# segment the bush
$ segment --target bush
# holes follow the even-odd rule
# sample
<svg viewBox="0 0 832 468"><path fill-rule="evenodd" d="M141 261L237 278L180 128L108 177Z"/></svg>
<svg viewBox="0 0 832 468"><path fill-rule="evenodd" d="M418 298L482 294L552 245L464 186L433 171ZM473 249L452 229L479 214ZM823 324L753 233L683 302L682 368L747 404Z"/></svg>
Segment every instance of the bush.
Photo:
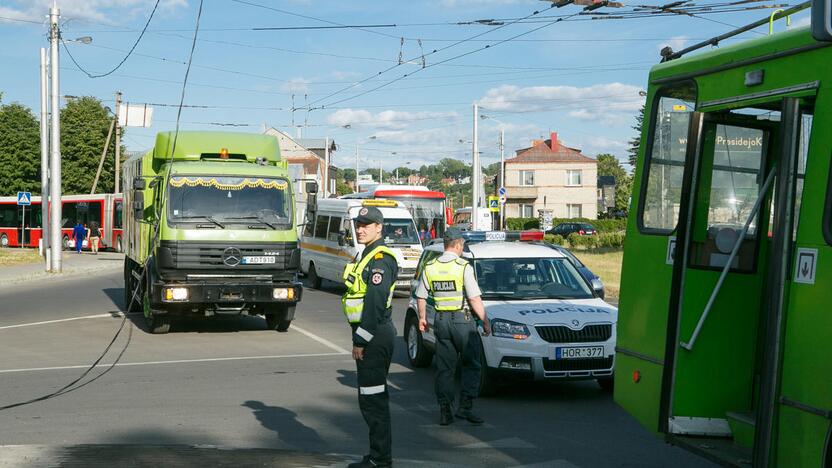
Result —
<svg viewBox="0 0 832 468"><path fill-rule="evenodd" d="M506 228L509 230L520 230L539 229L540 226L538 218L506 218Z"/></svg>
<svg viewBox="0 0 832 468"><path fill-rule="evenodd" d="M624 244L625 234L618 232L607 232L594 235L588 235L582 236L576 233L570 234L566 239L569 249L576 249L621 248ZM544 238L545 242L556 243L556 238L564 239L560 236L545 235ZM557 245L564 245L563 242Z"/></svg>
<svg viewBox="0 0 832 468"><path fill-rule="evenodd" d="M559 235L545 234L544 237L544 242L557 245L562 246L564 245L566 241L563 236Z"/></svg>

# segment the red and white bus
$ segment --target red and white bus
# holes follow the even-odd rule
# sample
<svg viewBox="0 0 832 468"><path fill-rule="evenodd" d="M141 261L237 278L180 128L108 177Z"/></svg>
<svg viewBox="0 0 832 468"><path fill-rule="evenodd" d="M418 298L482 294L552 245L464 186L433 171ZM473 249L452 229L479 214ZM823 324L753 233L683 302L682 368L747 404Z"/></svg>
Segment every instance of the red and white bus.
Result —
<svg viewBox="0 0 832 468"><path fill-rule="evenodd" d="M444 192L432 191L423 186L415 186L384 184L379 184L369 187L368 191L344 195L340 198L368 199L368 198L396 200L405 205L411 213L418 229L424 229L430 231L433 238L440 236L444 233L446 226L450 224L450 214L446 208L446 196Z"/></svg>
<svg viewBox="0 0 832 468"><path fill-rule="evenodd" d="M102 234L100 247L122 251L123 228L123 196L119 194L70 195L62 196L62 236L64 249L70 247L73 228L78 221L87 226L93 219L101 225ZM17 197L0 197L0 247L37 247L42 237L42 222L43 216L41 196L32 196L31 205L25 207L25 225L23 225L23 207L17 205Z"/></svg>

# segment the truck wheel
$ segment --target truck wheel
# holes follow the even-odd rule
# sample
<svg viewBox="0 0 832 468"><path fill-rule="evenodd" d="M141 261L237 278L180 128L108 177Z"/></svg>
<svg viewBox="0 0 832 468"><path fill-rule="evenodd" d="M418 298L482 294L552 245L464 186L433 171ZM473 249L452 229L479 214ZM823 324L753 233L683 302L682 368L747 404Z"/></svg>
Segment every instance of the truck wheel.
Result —
<svg viewBox="0 0 832 468"><path fill-rule="evenodd" d="M320 289L322 284L322 279L317 274L316 269L314 263L310 262L310 263L307 275L311 287L315 289Z"/></svg>
<svg viewBox="0 0 832 468"><path fill-rule="evenodd" d="M286 332L289 328L292 320L287 319L287 306L281 306L266 313L265 312L265 317L268 330L274 330L280 332Z"/></svg>
<svg viewBox="0 0 832 468"><path fill-rule="evenodd" d="M138 286L138 282L133 275L135 268L135 263L129 258L125 257L124 264L124 302L126 312L135 312L139 311L141 305L142 291L139 291L135 298L134 297L135 288Z"/></svg>
<svg viewBox="0 0 832 468"><path fill-rule="evenodd" d="M426 348L421 334L418 327L418 320L415 315L410 314L406 323L404 336L405 338L407 352L410 364L418 368L430 366L434 354Z"/></svg>
<svg viewBox="0 0 832 468"><path fill-rule="evenodd" d="M166 315L155 314L151 308L150 303L148 288L145 287L143 297L143 308L146 324L149 330L153 334L165 334L169 332L170 328L170 318Z"/></svg>
<svg viewBox="0 0 832 468"><path fill-rule="evenodd" d="M614 389L614 376L610 376L596 379L598 384L604 392L612 392Z"/></svg>

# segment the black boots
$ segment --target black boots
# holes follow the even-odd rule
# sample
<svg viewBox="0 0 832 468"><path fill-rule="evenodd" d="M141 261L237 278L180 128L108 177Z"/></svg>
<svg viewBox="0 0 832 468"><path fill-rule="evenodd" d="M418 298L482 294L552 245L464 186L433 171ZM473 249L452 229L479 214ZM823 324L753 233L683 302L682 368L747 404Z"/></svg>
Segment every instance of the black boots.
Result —
<svg viewBox="0 0 832 468"><path fill-rule="evenodd" d="M365 455L361 461L349 464L347 468L385 468L392 467L392 464L378 464L372 461L369 455Z"/></svg>
<svg viewBox="0 0 832 468"><path fill-rule="evenodd" d="M446 426L452 423L454 418L452 412L451 408L449 404L440 404L440 420L439 425Z"/></svg>
<svg viewBox="0 0 832 468"><path fill-rule="evenodd" d="M465 398L460 401L459 408L456 413L456 417L462 419L466 419L471 423L475 425L479 425L484 423L484 419L474 413L472 409L473 405L473 400L469 398Z"/></svg>

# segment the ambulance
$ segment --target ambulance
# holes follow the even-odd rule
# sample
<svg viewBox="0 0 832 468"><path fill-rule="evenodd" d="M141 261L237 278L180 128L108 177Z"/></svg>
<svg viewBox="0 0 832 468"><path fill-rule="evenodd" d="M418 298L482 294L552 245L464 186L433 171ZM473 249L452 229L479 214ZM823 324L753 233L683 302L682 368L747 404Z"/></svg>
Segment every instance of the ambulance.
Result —
<svg viewBox="0 0 832 468"><path fill-rule="evenodd" d="M316 289L320 288L324 279L339 283L343 283L342 276L346 265L360 256L364 246L356 242L355 219L362 207L372 206L378 208L384 216L382 235L385 243L395 254L399 269L396 285L396 289L409 289L415 276L416 266L423 251L420 237L411 213L400 201L382 199L322 199L315 202L307 214L307 221L301 234L301 270L307 277L309 285Z"/></svg>

